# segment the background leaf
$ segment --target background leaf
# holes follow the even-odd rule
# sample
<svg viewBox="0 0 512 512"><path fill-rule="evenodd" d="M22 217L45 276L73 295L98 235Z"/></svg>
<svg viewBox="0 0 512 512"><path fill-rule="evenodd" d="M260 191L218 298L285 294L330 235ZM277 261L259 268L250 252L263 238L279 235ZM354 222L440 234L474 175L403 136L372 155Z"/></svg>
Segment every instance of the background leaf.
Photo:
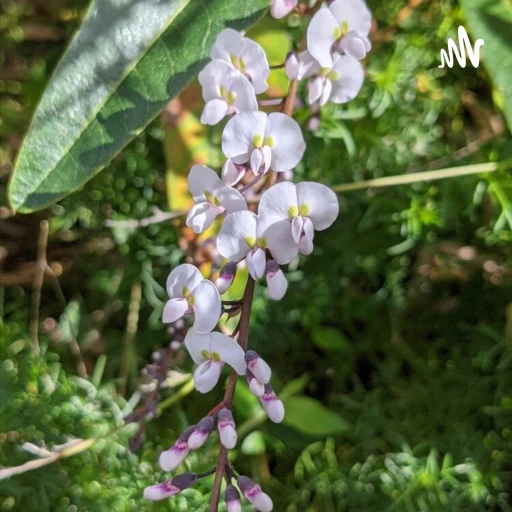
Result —
<svg viewBox="0 0 512 512"><path fill-rule="evenodd" d="M40 209L56 201L86 182L96 173L161 111L170 99L179 93L206 63L217 34L227 26L242 29L255 22L268 4L267 0L211 0L204 2L181 0L156 1L152 0L99 0L93 2L83 25L57 68L36 112L22 148L12 177L9 195L13 209L25 212Z"/></svg>
<svg viewBox="0 0 512 512"><path fill-rule="evenodd" d="M496 88L495 97L498 104L503 110L509 127L512 131L512 10L510 0L460 0L465 12L472 35L473 41L480 38L484 39L485 44L482 50L482 58Z"/></svg>
<svg viewBox="0 0 512 512"><path fill-rule="evenodd" d="M349 427L348 423L339 415L329 410L318 401L308 397L302 396L292 396L284 400L285 409L286 411L284 422L288 425L305 434L312 436L324 436L343 433L347 431Z"/></svg>

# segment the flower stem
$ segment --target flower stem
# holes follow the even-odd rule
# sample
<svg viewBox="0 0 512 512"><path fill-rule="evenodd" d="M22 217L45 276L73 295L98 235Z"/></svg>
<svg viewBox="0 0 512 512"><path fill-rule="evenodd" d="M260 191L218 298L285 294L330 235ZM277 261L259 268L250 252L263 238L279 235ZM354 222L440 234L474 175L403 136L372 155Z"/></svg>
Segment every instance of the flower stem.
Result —
<svg viewBox="0 0 512 512"><path fill-rule="evenodd" d="M248 278L242 300L242 306L240 320L240 327L237 341L242 348L246 351L248 347L249 339L249 328L255 282L250 275ZM226 465L228 462L228 450L221 444L215 474L215 476L209 508L209 512L217 512L219 503L222 481L224 474ZM222 401L224 407L231 409L235 392L238 376L235 370L232 370L230 374L224 397Z"/></svg>

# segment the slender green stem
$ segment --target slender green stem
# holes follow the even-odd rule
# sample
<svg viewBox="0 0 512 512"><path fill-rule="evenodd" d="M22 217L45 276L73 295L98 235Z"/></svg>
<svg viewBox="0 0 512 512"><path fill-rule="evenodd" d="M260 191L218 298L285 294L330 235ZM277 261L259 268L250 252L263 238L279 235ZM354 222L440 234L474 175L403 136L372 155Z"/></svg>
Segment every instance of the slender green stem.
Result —
<svg viewBox="0 0 512 512"><path fill-rule="evenodd" d="M372 187L384 187L436 180L459 177L473 174L488 173L496 171L504 167L505 163L490 162L490 163L479 164L456 167L430 171L392 176L357 182L336 185L331 188L338 193L356 190L366 189Z"/></svg>

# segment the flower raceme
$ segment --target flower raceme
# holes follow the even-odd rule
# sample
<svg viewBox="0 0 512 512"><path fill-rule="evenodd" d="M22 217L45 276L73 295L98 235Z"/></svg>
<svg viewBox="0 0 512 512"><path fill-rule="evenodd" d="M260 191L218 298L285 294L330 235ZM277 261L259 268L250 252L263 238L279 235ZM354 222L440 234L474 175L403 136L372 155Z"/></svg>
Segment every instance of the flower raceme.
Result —
<svg viewBox="0 0 512 512"><path fill-rule="evenodd" d="M327 7L322 7L313 17L308 27L307 34L307 48L309 52L319 63L321 67L329 68L333 67L333 52L343 53L358 60L364 59L371 47L368 37L371 26L371 14L364 0L336 0Z"/></svg>
<svg viewBox="0 0 512 512"><path fill-rule="evenodd" d="M212 282L205 279L197 268L189 264L182 264L175 268L170 274L167 280L167 292L170 298L165 305L163 312L163 323L172 323L185 315L193 312L195 316L194 329L199 333L208 333L216 326L221 314L221 301L218 290Z"/></svg>
<svg viewBox="0 0 512 512"><path fill-rule="evenodd" d="M192 207L187 216L186 225L193 228L195 233L200 233L207 229L212 223L216 216L225 212L230 213L247 209L247 204L243 196L234 188L225 184L212 169L203 165L194 165L191 170L188 177L188 181L189 189L196 204Z"/></svg>
<svg viewBox="0 0 512 512"><path fill-rule="evenodd" d="M225 156L235 164L249 164L252 171L256 176L271 169L276 172L282 172L290 170L298 164L302 157L305 149L305 142L300 128L296 121L283 113L277 112L269 114L259 112L244 112L233 117L227 123L222 136L222 148Z"/></svg>

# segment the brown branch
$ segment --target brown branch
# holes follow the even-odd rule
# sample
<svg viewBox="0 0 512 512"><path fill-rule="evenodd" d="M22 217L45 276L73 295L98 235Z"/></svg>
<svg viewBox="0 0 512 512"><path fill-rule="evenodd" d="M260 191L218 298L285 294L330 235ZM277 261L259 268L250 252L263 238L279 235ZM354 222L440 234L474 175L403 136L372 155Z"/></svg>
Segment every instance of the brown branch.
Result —
<svg viewBox="0 0 512 512"><path fill-rule="evenodd" d="M242 300L242 307L240 321L240 328L238 338L239 345L245 350L247 350L249 341L249 329L255 280L249 275ZM219 503L222 481L224 475L226 463L228 462L228 451L222 444L219 453L210 503L209 512L217 512ZM235 392L238 376L236 371L232 369L228 382L222 403L224 407L231 409Z"/></svg>
<svg viewBox="0 0 512 512"><path fill-rule="evenodd" d="M164 212L155 207L153 208L154 214L149 217L137 220L114 220L108 219L104 221L104 225L108 227L133 228L145 227L153 224L160 223L180 217L186 215L188 211Z"/></svg>
<svg viewBox="0 0 512 512"><path fill-rule="evenodd" d="M47 220L42 220L40 223L40 232L38 244L38 252L37 261L33 284L32 302L32 306L30 328L30 335L33 349L36 354L40 354L39 339L39 313L41 298L41 292L44 279L45 269L47 265L46 256L46 251L48 238L49 224Z"/></svg>

